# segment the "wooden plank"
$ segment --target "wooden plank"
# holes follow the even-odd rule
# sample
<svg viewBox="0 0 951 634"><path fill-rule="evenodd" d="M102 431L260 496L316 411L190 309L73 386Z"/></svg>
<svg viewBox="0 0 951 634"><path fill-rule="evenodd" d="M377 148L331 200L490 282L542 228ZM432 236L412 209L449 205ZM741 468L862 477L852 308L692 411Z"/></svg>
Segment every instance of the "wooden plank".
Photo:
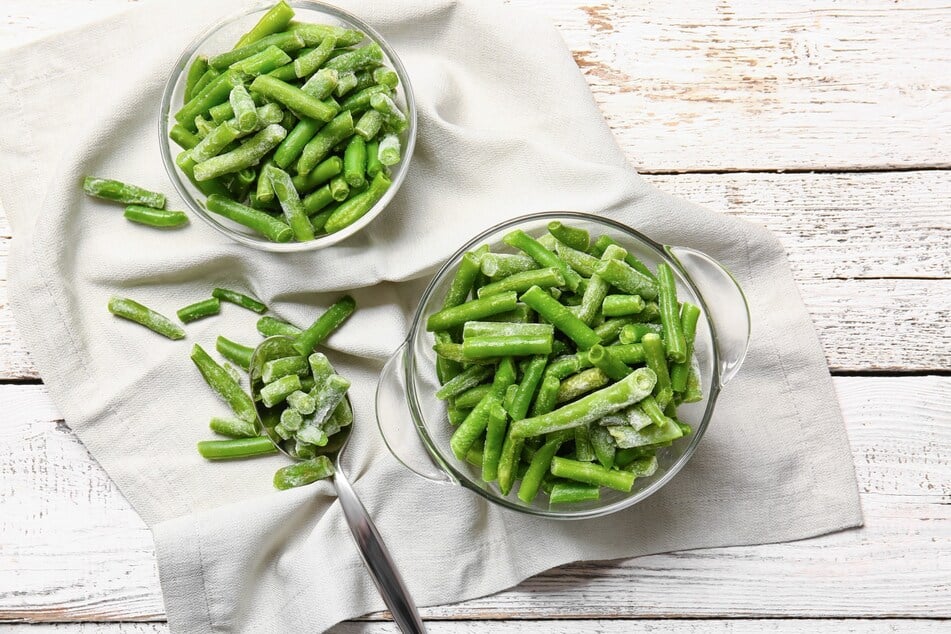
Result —
<svg viewBox="0 0 951 634"><path fill-rule="evenodd" d="M580 2L576 0L512 0L510 4L532 9L554 22L588 81L600 107L633 164L643 171L834 169L951 166L951 151L944 141L951 130L947 75L947 42L951 34L951 10L940 0L851 0L843 3L826 0L694 0L690 2ZM82 3L65 3L58 0L6 0L0 8L0 41L12 46L65 27L101 18L128 6L128 0L88 0Z"/></svg>
<svg viewBox="0 0 951 634"><path fill-rule="evenodd" d="M589 618L862 617L951 617L951 394L951 377L878 378L842 377L835 379L855 459L866 519L863 529L787 544L700 550L612 562L574 564L546 572L509 591L465 603L424 609L427 619ZM58 420L42 385L0 385L0 411L7 413L0 434L0 498L5 500L0 521L0 621L159 620L163 609L149 532L77 440Z"/></svg>
<svg viewBox="0 0 951 634"><path fill-rule="evenodd" d="M773 633L806 634L843 634L847 633L882 634L946 632L947 622L936 620L804 620L717 620L707 619L698 621L669 619L665 620L551 620L494 622L476 621L428 621L426 625L430 634L482 634L487 631L504 633L535 634L655 634L659 632L677 632L683 634L769 634ZM169 630L166 623L63 623L59 624L25 624L0 626L0 634L167 634ZM400 634L394 623L372 622L345 623L328 630L329 634Z"/></svg>
<svg viewBox="0 0 951 634"><path fill-rule="evenodd" d="M889 370L933 370L951 367L951 333L943 316L951 313L951 223L945 202L951 198L951 171L924 171L903 173L811 174L699 174L649 177L658 187L716 210L764 224L783 242L825 349L832 371ZM21 342L6 303L6 260L9 229L0 211L0 381L39 378Z"/></svg>

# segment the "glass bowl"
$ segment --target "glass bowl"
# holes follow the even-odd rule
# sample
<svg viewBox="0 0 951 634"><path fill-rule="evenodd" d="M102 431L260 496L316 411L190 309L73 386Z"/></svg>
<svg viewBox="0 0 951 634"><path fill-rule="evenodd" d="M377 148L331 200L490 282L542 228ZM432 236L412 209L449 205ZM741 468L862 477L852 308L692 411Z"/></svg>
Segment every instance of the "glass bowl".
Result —
<svg viewBox="0 0 951 634"><path fill-rule="evenodd" d="M627 508L649 497L673 478L695 452L709 424L720 389L736 374L745 356L749 339L750 323L748 307L741 288L725 268L710 257L693 249L658 244L639 232L610 219L574 212L550 212L519 217L491 228L468 241L440 269L422 295L407 339L384 366L377 391L376 410L379 428L389 449L403 464L422 477L438 482L464 486L495 504L521 512L558 519L581 519L601 516ZM691 425L694 433L657 452L659 467L654 475L637 479L630 494L602 488L600 500L549 507L547 497L541 494L529 505L516 498L515 489L504 497L495 483L484 483L480 469L456 458L448 445L454 428L448 422L445 402L434 397L439 385L436 375L433 333L425 331L426 318L439 309L463 254L483 244L489 244L494 252L515 252L500 240L507 233L517 227L536 237L546 231L548 222L555 220L588 230L593 238L605 233L654 270L658 262L667 262L674 271L680 300L692 302L703 311L696 332L695 353L699 366L703 400L678 407L678 418Z"/></svg>
<svg viewBox="0 0 951 634"><path fill-rule="evenodd" d="M315 250L330 246L348 238L366 226L383 211L396 194L405 178L415 146L417 127L417 116L414 95L407 71L394 50L376 30L357 17L336 7L316 1L303 0L288 2L295 9L296 21L338 25L362 31L370 41L378 43L383 51L385 64L397 72L399 83L394 100L407 115L408 123L406 131L400 135L402 160L392 168L391 185L383 197L368 213L351 225L337 232L305 242L275 243L239 224L207 211L204 205L205 197L180 170L174 160L181 149L168 138L169 128L176 123L173 116L182 106L187 69L199 54L214 54L230 50L238 39L253 26L275 2L269 0L224 19L209 27L190 44L177 61L164 89L158 120L159 143L165 169L175 188L193 212L214 228L237 242L262 250L276 252L293 252Z"/></svg>

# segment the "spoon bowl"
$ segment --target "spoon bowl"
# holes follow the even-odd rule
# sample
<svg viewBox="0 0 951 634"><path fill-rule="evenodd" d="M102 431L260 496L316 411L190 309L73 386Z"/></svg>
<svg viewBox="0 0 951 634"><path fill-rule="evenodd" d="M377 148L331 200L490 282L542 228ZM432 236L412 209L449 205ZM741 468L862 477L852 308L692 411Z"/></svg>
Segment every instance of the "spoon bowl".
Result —
<svg viewBox="0 0 951 634"><path fill-rule="evenodd" d="M415 634L426 631L415 604L378 531L365 508L353 489L342 467L342 458L348 445L356 419L329 437L326 445L317 448L317 455L325 455L334 462L334 473L330 479L336 491L340 505L361 557L394 620L403 632ZM262 399L261 390L265 384L262 375L264 363L274 359L300 355L293 346L294 339L286 336L273 336L264 340L253 352L250 365L250 378L251 394L261 428L279 451L297 462L309 459L298 455L295 441L284 439L275 431L284 403L267 408ZM344 402L352 409L349 397L345 395Z"/></svg>

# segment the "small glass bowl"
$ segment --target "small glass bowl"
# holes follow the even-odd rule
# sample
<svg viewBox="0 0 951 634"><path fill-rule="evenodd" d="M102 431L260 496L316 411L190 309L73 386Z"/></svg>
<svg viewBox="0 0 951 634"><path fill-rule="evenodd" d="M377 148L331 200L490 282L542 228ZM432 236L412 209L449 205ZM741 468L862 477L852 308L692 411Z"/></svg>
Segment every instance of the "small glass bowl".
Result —
<svg viewBox="0 0 951 634"><path fill-rule="evenodd" d="M438 272L422 295L407 339L385 365L377 388L376 409L378 424L387 446L397 459L415 473L431 481L466 487L494 504L513 510L554 519L582 519L602 516L627 508L649 497L670 481L692 456L709 425L720 389L734 376L745 358L750 332L749 308L742 290L730 273L714 259L694 249L659 244L632 228L603 217L575 212L550 212L519 217L492 227L471 239L452 255ZM659 262L666 262L674 272L679 298L701 308L694 346L703 394L702 401L680 405L677 417L692 426L694 433L657 452L659 468L654 475L637 479L630 493L603 489L600 500L549 507L547 496L539 494L532 503L524 503L512 492L504 497L496 484L483 482L480 469L454 457L449 442L454 429L448 422L445 403L434 396L439 387L435 366L434 337L425 327L428 316L439 310L464 253L486 243L496 252L514 252L501 241L505 234L517 228L536 237L546 231L551 220L588 230L592 237L607 235L654 270Z"/></svg>
<svg viewBox="0 0 951 634"><path fill-rule="evenodd" d="M189 45L177 61L164 89L158 120L159 142L165 169L176 190L195 213L214 228L237 242L265 251L278 252L294 252L316 250L333 245L353 235L373 221L395 196L406 176L415 145L417 129L417 116L414 95L407 71L395 51L376 30L352 14L330 5L310 0L293 1L289 3L296 11L295 21L332 24L362 31L370 40L379 44L383 52L385 64L397 72L399 83L394 100L407 115L408 123L406 131L400 135L402 160L392 168L391 185L383 197L368 213L351 225L339 231L310 241L281 243L273 242L239 224L207 211L204 205L205 197L177 167L175 158L180 150L168 137L168 130L176 123L173 114L182 108L186 70L199 54L217 54L231 49L236 41L254 25L274 3L268 1L226 18L208 28Z"/></svg>

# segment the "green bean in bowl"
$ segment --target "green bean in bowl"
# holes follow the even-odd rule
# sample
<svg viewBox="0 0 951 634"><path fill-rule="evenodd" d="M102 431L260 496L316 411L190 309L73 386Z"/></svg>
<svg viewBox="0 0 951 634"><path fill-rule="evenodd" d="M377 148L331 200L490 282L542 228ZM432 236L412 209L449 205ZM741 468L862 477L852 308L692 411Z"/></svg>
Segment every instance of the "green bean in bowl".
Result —
<svg viewBox="0 0 951 634"><path fill-rule="evenodd" d="M546 233L534 237L516 227L501 238L516 253L493 253L484 245L462 257L442 302L442 308L426 317L426 329L435 335L436 373L441 386L434 396L445 401L448 423L455 427L448 442L454 456L480 468L483 482L494 482L504 497L514 491L521 503L530 504L544 491L552 507L598 500L603 488L630 493L636 478L653 476L658 467L657 452L691 435L691 427L678 419L678 406L702 400L693 346L700 308L678 298L673 269L663 261L652 270L608 236L589 236L587 230L552 220Z"/></svg>
<svg viewBox="0 0 951 634"><path fill-rule="evenodd" d="M159 123L165 166L178 191L198 215L234 240L265 250L288 251L315 249L334 244L361 229L382 211L403 181L415 141L416 116L412 91L400 60L379 34L357 18L322 2L280 2L267 10L255 10L224 21L203 34L183 56L166 87Z"/></svg>

